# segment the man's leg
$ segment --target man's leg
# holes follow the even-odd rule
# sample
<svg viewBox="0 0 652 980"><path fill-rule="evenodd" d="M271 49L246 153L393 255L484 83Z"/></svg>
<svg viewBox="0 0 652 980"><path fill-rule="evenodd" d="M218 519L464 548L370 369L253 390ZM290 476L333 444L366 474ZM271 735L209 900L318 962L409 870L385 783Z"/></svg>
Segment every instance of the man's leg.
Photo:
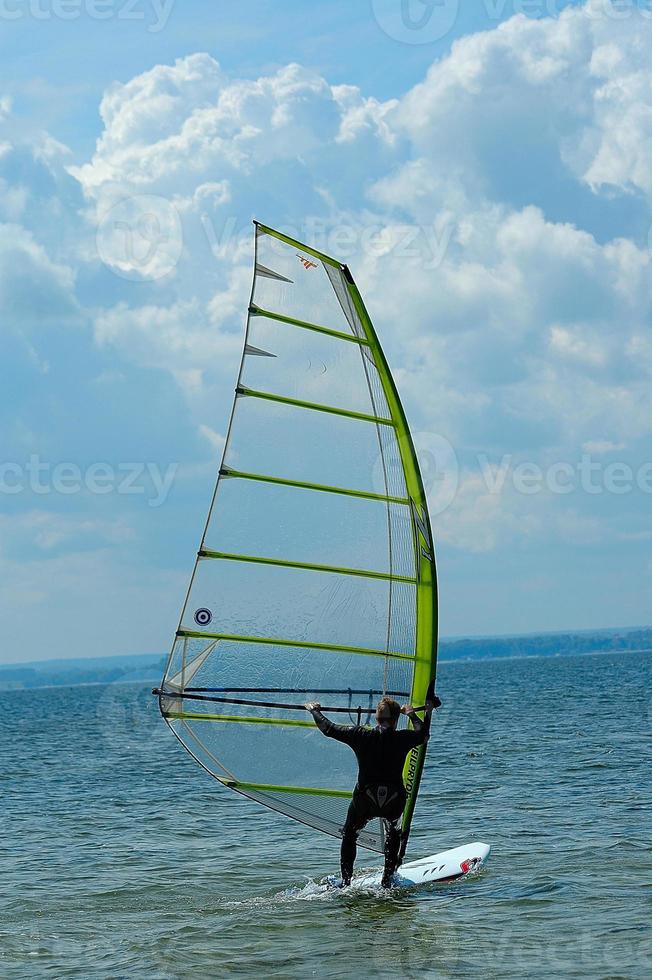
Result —
<svg viewBox="0 0 652 980"><path fill-rule="evenodd" d="M401 834L398 820L392 821L386 819L383 821L385 832L385 844L384 848L385 862L381 885L385 888L390 888L392 877L398 866L399 862L399 853L401 841Z"/></svg>
<svg viewBox="0 0 652 980"><path fill-rule="evenodd" d="M347 886L350 884L357 851L357 839L360 831L368 821L364 811L354 793L343 829L341 849L341 872L343 885Z"/></svg>

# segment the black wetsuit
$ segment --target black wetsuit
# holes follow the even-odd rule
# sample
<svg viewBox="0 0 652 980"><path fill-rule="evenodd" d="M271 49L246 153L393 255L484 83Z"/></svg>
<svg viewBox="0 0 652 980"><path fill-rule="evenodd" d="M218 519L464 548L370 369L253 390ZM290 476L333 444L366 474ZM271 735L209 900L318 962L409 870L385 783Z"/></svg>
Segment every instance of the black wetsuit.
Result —
<svg viewBox="0 0 652 980"><path fill-rule="evenodd" d="M356 845L359 832L372 819L377 817L383 820L385 833L385 865L383 882L387 884L397 866L401 840L398 822L402 815L407 798L402 775L406 757L411 750L427 741L429 734L429 715L419 730L383 730L379 727L372 729L356 726L340 726L331 722L319 712L314 712L315 720L323 734L350 746L355 752L359 767L358 779L343 829L341 856L342 879L347 885L350 881L357 849Z"/></svg>

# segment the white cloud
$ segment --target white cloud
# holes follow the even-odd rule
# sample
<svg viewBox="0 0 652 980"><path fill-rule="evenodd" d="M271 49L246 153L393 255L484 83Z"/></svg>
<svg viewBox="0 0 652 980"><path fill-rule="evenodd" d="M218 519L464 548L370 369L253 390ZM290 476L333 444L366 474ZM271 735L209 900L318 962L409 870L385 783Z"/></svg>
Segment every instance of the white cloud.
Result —
<svg viewBox="0 0 652 980"><path fill-rule="evenodd" d="M583 452L591 454L603 454L622 451L627 448L625 443L615 443L608 440L588 440L582 446Z"/></svg>
<svg viewBox="0 0 652 980"><path fill-rule="evenodd" d="M15 223L0 224L0 319L4 329L27 334L36 329L47 325L58 327L80 322L82 314L74 293L75 273L70 265L54 261L29 230Z"/></svg>
<svg viewBox="0 0 652 980"><path fill-rule="evenodd" d="M235 371L242 342L239 335L218 330L211 318L208 310L196 300L178 302L169 307L149 305L130 309L124 302L99 314L95 323L95 337L100 347L111 347L120 351L126 359L148 367L153 367L168 371L184 389L201 387L203 373Z"/></svg>
<svg viewBox="0 0 652 980"><path fill-rule="evenodd" d="M587 365L601 367L606 363L607 353L599 343L582 337L577 330L573 331L557 326L552 326L550 330L550 346L552 351L564 358L577 361ZM585 331L590 335L591 331Z"/></svg>
<svg viewBox="0 0 652 980"><path fill-rule="evenodd" d="M451 504L434 520L434 531L436 539L460 550L478 554L493 551L497 548L506 546L518 539L541 536L546 523L542 505L549 503L549 496L541 494L536 498L516 494L511 486L505 485L498 491L496 483L489 485L484 473L466 471L462 475L457 493Z"/></svg>
<svg viewBox="0 0 652 980"><path fill-rule="evenodd" d="M9 544L13 552L19 550L25 553L35 550L45 553L55 551L69 553L88 550L89 542L94 548L99 543L120 545L135 538L135 530L121 518L114 520L106 520L91 518L80 513L74 514L51 513L45 510L33 510L10 518L4 515L0 518L0 540L5 550Z"/></svg>
<svg viewBox="0 0 652 980"><path fill-rule="evenodd" d="M228 180L208 181L197 186L190 197L177 196L173 197L173 205L180 211L194 210L200 213L207 208L218 208L231 200L230 185Z"/></svg>
<svg viewBox="0 0 652 980"><path fill-rule="evenodd" d="M543 158L549 167L559 161L595 191L607 185L652 195L652 179L649 164L652 129L652 79L649 67L652 56L652 34L649 21L633 14L620 22L604 14L604 0L598 0L602 16L595 16L595 4L566 8L558 18L531 19L516 15L493 30L457 40L450 55L432 66L425 80L400 101L395 124L408 133L418 151L433 161L438 172L455 173L474 193L494 195L513 168L539 179L538 158Z"/></svg>
<svg viewBox="0 0 652 980"><path fill-rule="evenodd" d="M295 64L253 80L232 80L208 54L196 54L150 70L106 92L101 111L105 127L91 162L73 171L100 211L125 192L169 195L184 215L185 257L177 268L172 302L103 310L97 320L96 337L139 363L165 367L187 391L201 386L206 364L235 357L239 322L250 278L241 243L209 241L214 270L195 275L207 227L191 226L191 214L219 214L226 206L239 213L253 185L265 184L270 163L284 161L271 180L275 195L294 200L297 162L310 161L301 195L319 194L329 212L326 224L378 229L384 245L350 259L379 318L408 401L426 425L462 440L508 446L514 437L533 446L557 443L580 447L598 428L611 442L648 435L652 418L645 330L652 308L649 249L622 236L603 242L576 223L547 217L545 205L557 201L560 180L573 180L598 194L604 185L647 188L633 155L619 155L622 174L609 176L606 161L614 127L609 112L643 117L647 98L652 32L642 31L639 18L617 21L574 6L557 18L513 17L494 30L464 38L405 97L380 103L348 85L330 86L325 79ZM385 169L366 168L366 185L356 173L358 209L344 209L329 177L334 161L350 161L351 147ZM543 202L538 206L519 200L530 192ZM375 210L359 207L364 191Z"/></svg>
<svg viewBox="0 0 652 980"><path fill-rule="evenodd" d="M162 193L243 172L247 174L274 160L292 160L314 150L330 138L335 139L339 130L341 113L331 88L323 78L293 63L271 75L252 80L228 80L214 59L203 53L177 60L173 66L158 66L122 85L114 85L102 100L101 113L105 128L91 163L71 170L80 180L87 194L97 200L115 192L115 184L123 191L147 188L149 192ZM368 106L365 113L378 116L379 109ZM345 99L350 112L351 93Z"/></svg>
<svg viewBox="0 0 652 980"><path fill-rule="evenodd" d="M400 103L397 99L381 102L374 98L364 98L356 86L346 85L333 86L332 93L342 113L337 142L345 143L353 141L364 131L372 133L390 145L396 143L397 135L388 119L391 112Z"/></svg>
<svg viewBox="0 0 652 980"><path fill-rule="evenodd" d="M216 454L221 454L224 448L226 440L225 436L217 432L209 426L202 424L200 427L200 432L208 441L215 453Z"/></svg>

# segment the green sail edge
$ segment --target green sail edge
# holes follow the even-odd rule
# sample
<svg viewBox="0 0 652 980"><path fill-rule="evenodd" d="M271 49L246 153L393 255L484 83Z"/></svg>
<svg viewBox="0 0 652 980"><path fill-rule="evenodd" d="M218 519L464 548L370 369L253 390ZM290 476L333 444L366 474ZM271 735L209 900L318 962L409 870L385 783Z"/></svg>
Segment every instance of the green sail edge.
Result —
<svg viewBox="0 0 652 980"><path fill-rule="evenodd" d="M416 659L410 702L416 704L424 701L429 690L434 688L436 678L438 621L437 581L434 549L426 496L414 446L403 407L387 361L360 293L348 268L344 265L343 269L349 293L373 355L395 428L408 492L418 510L419 522L413 518L413 530L417 571L417 600ZM403 775L408 797L402 821L403 853L407 844L425 760L426 746L421 746L413 750L407 758ZM429 541L423 534L425 528Z"/></svg>

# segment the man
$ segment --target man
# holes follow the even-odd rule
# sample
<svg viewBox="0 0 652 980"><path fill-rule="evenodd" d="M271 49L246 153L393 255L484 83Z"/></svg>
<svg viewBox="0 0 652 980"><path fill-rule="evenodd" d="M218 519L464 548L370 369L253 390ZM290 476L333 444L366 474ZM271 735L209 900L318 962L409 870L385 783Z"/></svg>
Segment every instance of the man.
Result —
<svg viewBox="0 0 652 980"><path fill-rule="evenodd" d="M317 726L324 735L349 745L355 752L359 767L358 778L343 829L341 852L341 870L343 885L350 885L357 848L358 834L371 819L378 816L383 822L385 833L385 862L382 880L382 887L390 887L393 874L398 866L401 837L399 823L407 798L402 776L405 760L410 751L428 740L432 710L442 704L438 697L434 696L425 706L425 720L421 722L411 704L402 706L390 698L384 697L379 701L376 711L377 726L373 729L360 726L338 726L322 715L319 702L309 702L305 707L310 711ZM413 730L396 731L401 712L412 721Z"/></svg>

